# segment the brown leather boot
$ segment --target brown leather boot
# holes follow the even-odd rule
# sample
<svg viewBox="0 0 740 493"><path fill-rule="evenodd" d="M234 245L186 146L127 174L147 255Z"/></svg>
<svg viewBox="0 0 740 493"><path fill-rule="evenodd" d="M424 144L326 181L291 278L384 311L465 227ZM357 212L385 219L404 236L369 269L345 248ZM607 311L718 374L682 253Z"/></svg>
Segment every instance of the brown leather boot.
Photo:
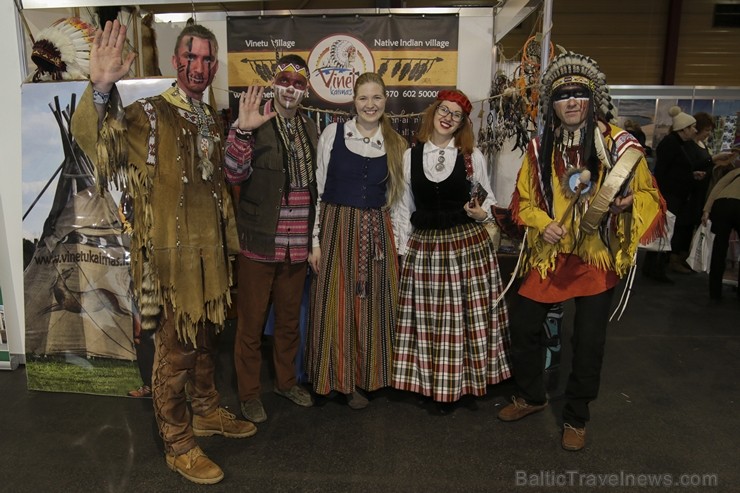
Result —
<svg viewBox="0 0 740 493"><path fill-rule="evenodd" d="M561 444L563 449L571 451L579 451L585 447L586 435L586 431L585 427L581 428L577 428L565 422L564 426Z"/></svg>
<svg viewBox="0 0 740 493"><path fill-rule="evenodd" d="M249 437L255 434L257 430L256 426L250 422L237 419L235 415L227 411L221 407L217 407L216 409L206 416L194 415L192 428L194 436L211 436L216 434L231 438L242 438Z"/></svg>
<svg viewBox="0 0 740 493"><path fill-rule="evenodd" d="M524 399L513 396L512 399L512 403L502 408L498 415L499 419L506 422L519 420L531 414L541 411L547 407L548 403L546 402L540 405L532 405L527 403Z"/></svg>
<svg viewBox="0 0 740 493"><path fill-rule="evenodd" d="M166 455L166 463L171 470L177 472L190 481L199 484L214 484L220 482L224 476L223 472L220 467L210 460L203 452L200 447L196 446L187 452L177 456L169 454Z"/></svg>

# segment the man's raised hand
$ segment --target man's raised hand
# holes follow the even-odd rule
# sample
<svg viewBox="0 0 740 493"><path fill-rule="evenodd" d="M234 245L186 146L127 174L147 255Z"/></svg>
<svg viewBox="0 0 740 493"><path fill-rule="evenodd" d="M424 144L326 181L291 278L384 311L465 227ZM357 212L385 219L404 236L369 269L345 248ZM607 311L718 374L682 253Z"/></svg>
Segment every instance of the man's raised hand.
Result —
<svg viewBox="0 0 740 493"><path fill-rule="evenodd" d="M238 128L245 131L251 131L259 127L264 123L277 115L272 109L272 101L268 101L265 105L262 113L260 113L260 106L264 90L263 86L249 86L247 90L241 93L239 103L239 111L237 123Z"/></svg>
<svg viewBox="0 0 740 493"><path fill-rule="evenodd" d="M103 30L97 29L92 45L90 55L90 79L94 90L105 93L110 92L113 85L124 77L129 72L136 55L132 52L127 55L125 59L121 58L126 41L126 27L121 25L118 20L112 21L107 21Z"/></svg>

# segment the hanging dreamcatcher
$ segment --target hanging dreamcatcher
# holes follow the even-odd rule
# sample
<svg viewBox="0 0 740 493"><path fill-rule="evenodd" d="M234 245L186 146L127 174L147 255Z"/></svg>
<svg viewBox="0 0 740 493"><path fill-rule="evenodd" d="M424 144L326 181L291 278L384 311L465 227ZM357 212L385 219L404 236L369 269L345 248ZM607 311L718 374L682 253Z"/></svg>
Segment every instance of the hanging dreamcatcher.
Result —
<svg viewBox="0 0 740 493"><path fill-rule="evenodd" d="M499 73L494 80L491 89L490 97L492 110L495 110L496 116L492 131L493 137L491 144L495 151L500 151L507 140L514 138L514 144L511 151L519 149L523 152L526 148L530 137L528 129L530 124L528 109L526 100L517 89L516 80L509 79L504 73ZM493 122L492 111L488 119Z"/></svg>
<svg viewBox="0 0 740 493"><path fill-rule="evenodd" d="M542 47L541 42L542 35L539 33L528 38L522 50L522 59L517 71L516 85L520 94L526 100L527 112L532 123L536 123L538 111L539 97L539 82L541 74L541 51ZM549 57L550 62L554 56L554 47L550 42Z"/></svg>

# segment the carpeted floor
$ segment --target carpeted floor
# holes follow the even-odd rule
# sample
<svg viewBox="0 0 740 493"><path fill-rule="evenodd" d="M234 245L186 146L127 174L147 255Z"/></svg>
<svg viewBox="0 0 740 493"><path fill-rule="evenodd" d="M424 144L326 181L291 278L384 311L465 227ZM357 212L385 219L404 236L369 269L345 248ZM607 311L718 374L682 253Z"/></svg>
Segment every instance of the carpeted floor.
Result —
<svg viewBox="0 0 740 493"><path fill-rule="evenodd" d="M373 394L368 409L352 412L341 399L322 399L315 408L300 408L273 393L266 364L263 381L263 399L269 418L252 438L238 440L213 437L198 440L205 452L225 470L225 481L215 486L195 486L166 467L149 400L27 391L24 369L0 373L0 491L19 492L55 491L134 492L176 491L335 492L394 491L402 492L621 491L665 491L665 481L694 485L679 491L738 492L740 481L737 452L740 441L740 380L740 302L729 286L721 303L709 304L705 275L675 276L675 285L656 284L637 275L629 307L620 321L610 323L600 396L592 405L587 448L577 454L560 449L559 416L568 363L568 343L564 344L563 366L550 410L514 423L502 423L494 416L513 390L509 382L492 387L485 399L464 398L450 415L437 415L430 404L413 395L386 389ZM231 356L232 332L226 330L221 340L219 383L224 404L239 414ZM564 340L568 338L572 305L566 305Z"/></svg>

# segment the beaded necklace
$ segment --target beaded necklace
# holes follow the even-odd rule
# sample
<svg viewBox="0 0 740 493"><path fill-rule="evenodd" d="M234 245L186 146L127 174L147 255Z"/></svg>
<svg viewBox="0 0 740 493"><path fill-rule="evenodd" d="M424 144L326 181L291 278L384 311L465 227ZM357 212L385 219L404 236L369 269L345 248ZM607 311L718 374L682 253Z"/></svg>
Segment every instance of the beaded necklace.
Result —
<svg viewBox="0 0 740 493"><path fill-rule="evenodd" d="M195 115L198 132L200 137L198 143L197 149L200 160L198 165L203 181L210 181L212 177L214 169L214 165L210 159L213 151L214 141L214 137L211 131L208 123L208 119L202 101L194 99L180 91L179 87L175 86L176 92L185 103L190 106L191 112Z"/></svg>
<svg viewBox="0 0 740 493"><path fill-rule="evenodd" d="M173 93L186 105L190 107L190 112L183 108L178 111L179 116L198 127L196 144L199 161L197 168L201 173L201 177L204 182L210 183L210 193L213 198L219 216L223 221L225 217L223 203L223 180L213 180L214 165L210 159L216 143L220 142L220 138L212 132L208 123L209 119L202 102L193 99L185 95L175 86ZM189 183L187 170L189 166L183 159L183 155L191 156L191 163L195 163L191 136L191 132L183 128L182 132L177 132L177 146L179 150L176 160L181 170L180 189L177 208L175 212L176 232L176 247L181 249L181 216L185 213L186 197L186 187ZM223 248L225 239L223 228L219 228L220 241Z"/></svg>

